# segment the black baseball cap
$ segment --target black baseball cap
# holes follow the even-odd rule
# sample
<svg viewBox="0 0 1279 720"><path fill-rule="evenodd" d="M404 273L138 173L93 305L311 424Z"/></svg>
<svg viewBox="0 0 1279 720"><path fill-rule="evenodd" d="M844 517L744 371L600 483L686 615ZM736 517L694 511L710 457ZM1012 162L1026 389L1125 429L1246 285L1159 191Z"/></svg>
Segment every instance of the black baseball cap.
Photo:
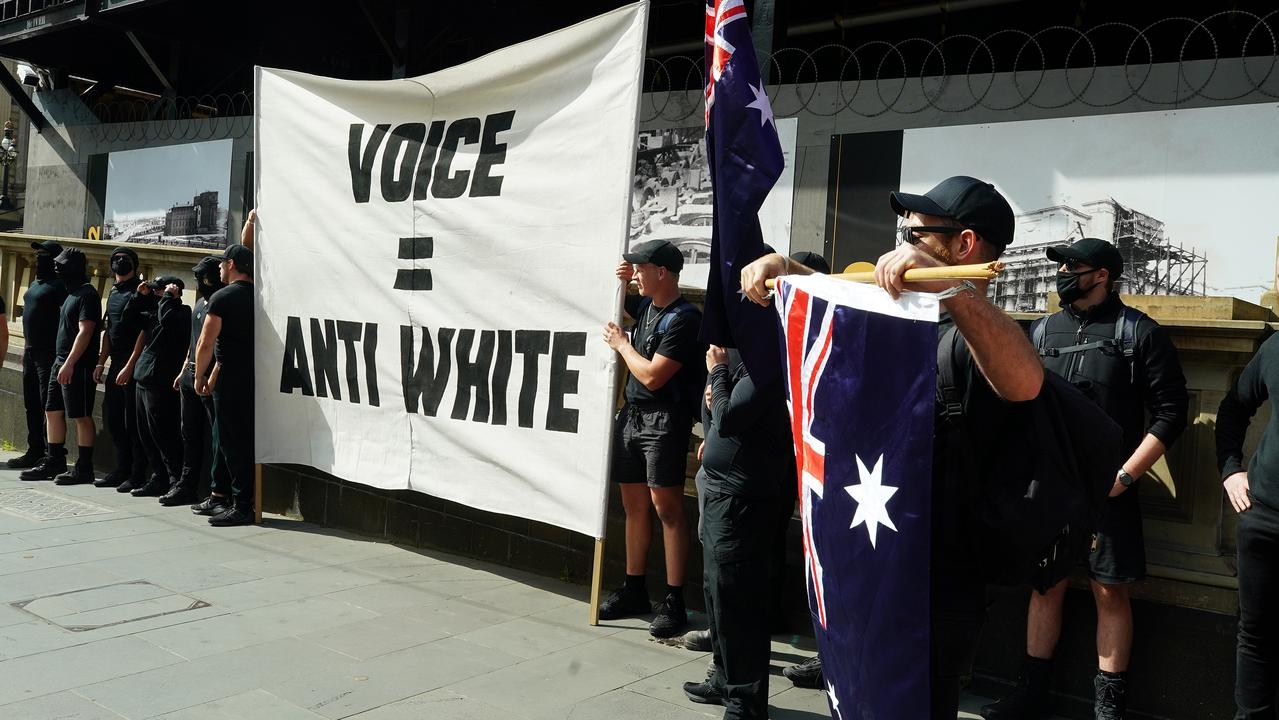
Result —
<svg viewBox="0 0 1279 720"><path fill-rule="evenodd" d="M916 212L955 220L964 227L975 231L986 241L1001 248L1005 247L1012 242L1015 224L1012 208L1004 197L989 183L967 176L954 176L943 181L922 196L898 191L890 194L890 203L894 212L900 216L905 216L907 212Z"/></svg>
<svg viewBox="0 0 1279 720"><path fill-rule="evenodd" d="M34 250L46 252L51 256L56 258L61 253L63 249L61 245L53 240L47 240L42 242L31 242L31 246Z"/></svg>
<svg viewBox="0 0 1279 720"><path fill-rule="evenodd" d="M682 254L673 244L664 240L649 240L635 245L623 257L626 261L636 264L649 263L664 267L675 273L679 273L682 269L684 262Z"/></svg>
<svg viewBox="0 0 1279 720"><path fill-rule="evenodd" d="M185 283L181 278L171 275L164 275L156 278L152 281L155 287L162 291L168 284L174 284L181 290L185 290Z"/></svg>
<svg viewBox="0 0 1279 720"><path fill-rule="evenodd" d="M206 255L192 267L193 274L198 275L217 274L222 258L215 255Z"/></svg>
<svg viewBox="0 0 1279 720"><path fill-rule="evenodd" d="M241 272L248 274L252 274L253 256L253 252L246 246L239 244L228 245L221 259L234 261L236 268Z"/></svg>
<svg viewBox="0 0 1279 720"><path fill-rule="evenodd" d="M819 273L830 274L830 266L822 255L811 251L800 251L790 255L790 259L795 261Z"/></svg>
<svg viewBox="0 0 1279 720"><path fill-rule="evenodd" d="M1117 248L1109 242L1096 238L1083 238L1070 245L1051 246L1046 252L1047 257L1055 263L1063 263L1069 260L1083 262L1096 268L1103 268L1108 269L1112 278L1118 277L1122 274L1124 267L1123 259Z"/></svg>

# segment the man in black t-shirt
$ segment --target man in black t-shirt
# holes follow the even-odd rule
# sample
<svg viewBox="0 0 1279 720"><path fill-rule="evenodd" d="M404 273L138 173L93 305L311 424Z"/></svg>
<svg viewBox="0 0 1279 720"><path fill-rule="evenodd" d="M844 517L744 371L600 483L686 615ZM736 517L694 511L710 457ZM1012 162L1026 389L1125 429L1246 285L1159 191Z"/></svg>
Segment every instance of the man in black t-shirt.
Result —
<svg viewBox="0 0 1279 720"><path fill-rule="evenodd" d="M219 437L219 449L227 464L230 477L230 487L212 486L206 510L211 511L220 506L222 511L210 517L209 524L217 526L245 525L254 523L254 477L253 337L254 293L252 272L253 252L243 245L231 245L225 251L221 265L221 279L228 284L212 296L197 347L195 376L196 392L203 396L212 395L215 411L215 431ZM215 359L212 373L205 373Z"/></svg>
<svg viewBox="0 0 1279 720"><path fill-rule="evenodd" d="M181 394L181 431L183 447L183 464L178 486L160 498L160 503L167 506L187 503L191 497L199 493L199 474L202 468L204 440L207 433L210 437L211 463L210 486L228 488L230 481L225 460L222 455L214 423L215 414L212 398L199 396L195 390L195 362L198 342L212 295L225 286L220 277L221 257L210 255L204 257L193 268L197 296L191 315L188 356L180 372L173 380L173 387ZM215 514L205 500L192 506L193 513L206 515Z"/></svg>
<svg viewBox="0 0 1279 720"><path fill-rule="evenodd" d="M122 246L113 250L109 261L115 282L108 294L103 315L104 332L94 376L95 382L104 382L104 423L109 430L116 455L116 469L94 483L100 487L115 487L118 492L129 492L147 484L146 457L137 428L136 401L136 383L132 377L133 368L130 363L141 328L125 319L124 308L135 295L138 282L139 257L132 249Z"/></svg>
<svg viewBox="0 0 1279 720"><path fill-rule="evenodd" d="M701 398L703 350L697 338L702 314L682 297L677 283L684 258L672 244L657 239L636 245L617 269L617 276L625 283L637 279L641 298L627 298L627 314L636 320L630 339L614 322L605 326L604 339L621 357L630 372L625 391L626 403L615 419L612 479L620 484L626 517L626 583L601 603L598 617L608 620L652 612L645 580L647 554L652 535L650 513L655 508L663 529L667 585L665 596L649 628L652 635L665 638L680 632L687 623L683 589L689 541L683 493L692 411ZM694 374L696 382L686 382Z"/></svg>
<svg viewBox="0 0 1279 720"><path fill-rule="evenodd" d="M88 282L86 256L77 248L67 248L55 260L55 270L69 292L61 307L55 343L55 357L52 367L46 409L48 453L41 463L21 474L22 480L46 480L52 478L56 484L64 485L91 482L93 478L93 446L96 434L92 411L96 393L93 363L98 354L101 301L99 294ZM67 469L65 443L67 417L75 420L79 453L74 468Z"/></svg>
<svg viewBox="0 0 1279 720"><path fill-rule="evenodd" d="M1037 398L1044 383L1044 371L1038 355L1019 325L986 298L986 281L929 281L906 284L904 274L911 268L986 263L997 259L1013 237L1014 219L1012 208L992 185L970 177L958 176L946 179L924 195L895 192L890 195L890 207L901 218L896 249L878 258L874 281L896 299L904 289L932 292L953 291L940 302L945 314L937 327L941 335L954 326L961 341L952 359L957 396L968 398L958 419L964 429L957 435L947 427L947 416L939 406L935 424L932 493L930 580L930 718L952 720L957 716L960 680L970 672L985 612L985 589L979 555L974 549L972 489L981 478L998 471L1004 456L1017 449L1004 447L1024 402ZM772 295L765 281L791 271L809 275L810 271L772 253L743 268L740 283L746 299L768 306ZM962 464L945 453L949 448L963 455ZM944 388L938 375L939 395Z"/></svg>
<svg viewBox="0 0 1279 720"><path fill-rule="evenodd" d="M187 356L191 310L182 302L183 280L173 276L163 276L151 282L139 283L124 313L126 321L143 329L136 357L130 359L136 384L136 406L138 433L149 462L155 473L148 483L131 491L135 497L161 497L179 485L183 464L180 428L180 396L170 380L178 374Z"/></svg>
<svg viewBox="0 0 1279 720"><path fill-rule="evenodd" d="M28 448L25 454L7 462L8 467L24 469L35 467L47 453L45 410L53 360L60 308L67 295L65 288L56 275L54 260L63 250L59 244L51 240L32 244L35 254L34 276L23 296L22 314L24 345L22 358L23 376L23 391L28 433Z"/></svg>

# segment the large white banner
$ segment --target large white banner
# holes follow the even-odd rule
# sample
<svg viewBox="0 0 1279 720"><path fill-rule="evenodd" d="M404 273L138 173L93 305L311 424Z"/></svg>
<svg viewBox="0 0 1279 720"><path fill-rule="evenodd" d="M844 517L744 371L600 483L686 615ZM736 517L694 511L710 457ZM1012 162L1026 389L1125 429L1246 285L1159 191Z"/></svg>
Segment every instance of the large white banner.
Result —
<svg viewBox="0 0 1279 720"><path fill-rule="evenodd" d="M444 71L399 81L353 82L260 68L256 78L256 149L259 220L256 253L258 293L256 405L257 461L306 464L345 479L382 488L411 489L490 511L530 518L599 537L603 532L616 357L600 339L603 324L619 314L619 285L613 273L625 242L647 15L645 1Z"/></svg>

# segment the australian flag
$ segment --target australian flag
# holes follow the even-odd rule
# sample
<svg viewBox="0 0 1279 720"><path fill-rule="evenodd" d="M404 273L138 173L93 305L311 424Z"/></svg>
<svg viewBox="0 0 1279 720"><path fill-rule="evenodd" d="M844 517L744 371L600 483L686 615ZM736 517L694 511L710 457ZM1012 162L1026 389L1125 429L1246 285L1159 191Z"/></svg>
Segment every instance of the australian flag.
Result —
<svg viewBox="0 0 1279 720"><path fill-rule="evenodd" d="M714 221L709 278L701 334L703 342L739 348L757 387L778 377L780 352L776 323L770 310L748 301L740 292L740 272L742 267L766 253L757 216L761 205L783 170L784 162L770 103L760 75L744 0L707 0L705 26L705 70L706 146L714 194Z"/></svg>
<svg viewBox="0 0 1279 720"><path fill-rule="evenodd" d="M896 302L878 287L808 275L779 280L777 308L785 337L784 377L797 455L806 581L832 718L929 718L929 587L931 475L936 372L937 302L933 296L909 293Z"/></svg>

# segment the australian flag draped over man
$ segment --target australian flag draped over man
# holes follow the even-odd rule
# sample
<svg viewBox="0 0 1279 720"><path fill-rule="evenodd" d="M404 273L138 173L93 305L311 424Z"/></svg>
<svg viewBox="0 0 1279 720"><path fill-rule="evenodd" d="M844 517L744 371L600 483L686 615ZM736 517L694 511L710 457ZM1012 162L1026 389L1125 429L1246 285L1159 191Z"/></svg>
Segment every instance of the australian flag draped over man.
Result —
<svg viewBox="0 0 1279 720"><path fill-rule="evenodd" d="M760 207L785 166L769 100L762 81L743 0L707 0L705 24L705 69L706 147L714 194L714 214L711 261L701 335L702 341L740 349L744 362L758 387L778 376L780 353L776 323L769 310L745 299L740 293L740 270L765 252L758 217Z"/></svg>
<svg viewBox="0 0 1279 720"><path fill-rule="evenodd" d="M785 337L784 376L797 455L803 540L810 606L833 718L844 720L929 718L929 574L932 443L935 399L938 302L933 295L907 293L897 302L880 288L816 275L780 278L776 304Z"/></svg>

